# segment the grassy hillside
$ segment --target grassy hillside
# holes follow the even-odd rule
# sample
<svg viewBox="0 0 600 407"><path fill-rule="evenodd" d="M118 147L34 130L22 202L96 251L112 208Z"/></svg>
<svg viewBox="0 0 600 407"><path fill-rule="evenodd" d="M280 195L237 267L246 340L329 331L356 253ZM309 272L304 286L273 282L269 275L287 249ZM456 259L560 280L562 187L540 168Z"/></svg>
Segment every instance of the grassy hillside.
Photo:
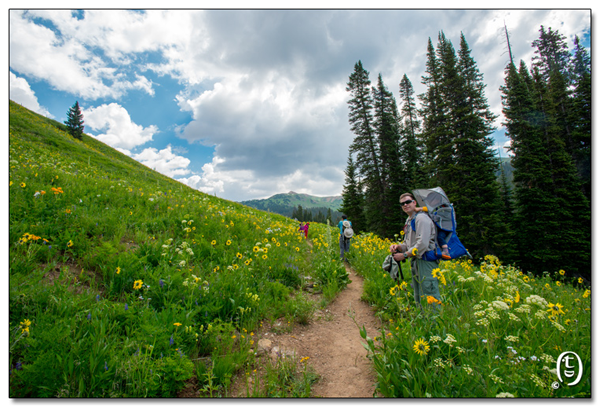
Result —
<svg viewBox="0 0 600 407"><path fill-rule="evenodd" d="M330 228L318 224L309 233L318 248L311 250L290 219L203 194L151 170L85 134L80 142L67 135L63 125L10 102L10 180L9 193L10 315L10 397L175 397L185 385L193 382L203 396L226 395L232 375L240 371L250 372L257 368L255 333L264 321L286 318L290 324L308 322L314 306L301 291L304 276L311 276L322 289L325 304L348 282L344 266L335 261ZM272 385L254 392L256 396L309 396L311 375L287 371L284 380L268 367ZM290 384L292 379L301 381L300 385Z"/></svg>

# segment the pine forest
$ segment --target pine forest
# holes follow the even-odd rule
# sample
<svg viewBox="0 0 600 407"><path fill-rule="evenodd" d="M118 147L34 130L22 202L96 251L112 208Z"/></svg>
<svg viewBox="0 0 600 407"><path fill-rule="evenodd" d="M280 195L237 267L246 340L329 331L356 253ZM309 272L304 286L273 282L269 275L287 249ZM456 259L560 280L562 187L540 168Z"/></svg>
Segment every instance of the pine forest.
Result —
<svg viewBox="0 0 600 407"><path fill-rule="evenodd" d="M532 45L536 53L531 63L510 60L504 72L505 83L501 88L504 119L502 123L511 142L509 152L514 170L512 182L497 176L501 164L491 136L497 118L491 111L485 95L485 83L465 37L461 34L458 50L442 31L435 42L428 40L425 73L420 79L426 90L416 96L410 79L405 74L399 84L398 100L383 82L381 74L373 84L361 60L356 63L347 83L350 126L355 136L349 150L342 209L354 222L356 229L392 239L397 238L406 218L399 204L400 194L421 188L442 187L453 204L457 219L457 233L475 260L493 254L507 262L539 274L564 269L569 275L591 279L591 75L590 56L576 37L572 53L564 36L557 31L541 26L538 39Z"/></svg>

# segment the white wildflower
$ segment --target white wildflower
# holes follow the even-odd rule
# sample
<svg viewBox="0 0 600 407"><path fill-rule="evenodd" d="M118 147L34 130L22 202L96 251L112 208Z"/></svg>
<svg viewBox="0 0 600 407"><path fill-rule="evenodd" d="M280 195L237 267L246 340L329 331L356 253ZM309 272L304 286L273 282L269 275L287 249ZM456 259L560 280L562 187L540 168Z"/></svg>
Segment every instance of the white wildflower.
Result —
<svg viewBox="0 0 600 407"><path fill-rule="evenodd" d="M445 339L444 338L444 343L448 344L448 345L452 346L452 343L456 342L456 340L453 335L449 334L448 333Z"/></svg>
<svg viewBox="0 0 600 407"><path fill-rule="evenodd" d="M556 363L556 360L550 355L544 353L540 358L540 359L546 363L552 364Z"/></svg>
<svg viewBox="0 0 600 407"><path fill-rule="evenodd" d="M487 327L489 324L489 320L486 318L482 318L476 322L476 325L479 325Z"/></svg>
<svg viewBox="0 0 600 407"><path fill-rule="evenodd" d="M497 300L492 302L493 307L494 307L500 310L509 310L509 306L503 301L497 301Z"/></svg>
<svg viewBox="0 0 600 407"><path fill-rule="evenodd" d="M535 385L539 387L544 388L546 387L546 385L539 377L534 374L531 374L530 376Z"/></svg>
<svg viewBox="0 0 600 407"><path fill-rule="evenodd" d="M496 383L502 384L504 383L502 379L499 377L493 374L490 374L489 377Z"/></svg>
<svg viewBox="0 0 600 407"><path fill-rule="evenodd" d="M528 304L534 304L540 306L541 308L545 308L548 304L547 302L544 298L537 295L531 295L524 300Z"/></svg>

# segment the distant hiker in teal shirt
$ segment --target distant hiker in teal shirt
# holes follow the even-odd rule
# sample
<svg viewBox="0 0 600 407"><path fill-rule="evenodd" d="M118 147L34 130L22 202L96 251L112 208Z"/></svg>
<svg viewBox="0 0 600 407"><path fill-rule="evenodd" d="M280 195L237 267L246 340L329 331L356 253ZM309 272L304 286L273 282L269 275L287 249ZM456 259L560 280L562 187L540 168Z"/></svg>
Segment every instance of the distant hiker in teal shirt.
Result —
<svg viewBox="0 0 600 407"><path fill-rule="evenodd" d="M340 251L340 260L342 261L346 260L345 257L345 253L349 251L350 246L350 242L352 234L351 233L349 238L345 236L345 229L349 229L352 230L351 226L352 226L351 222L348 220L346 215L342 215L342 220L338 224L340 231L339 243ZM346 225L343 224L346 223Z"/></svg>

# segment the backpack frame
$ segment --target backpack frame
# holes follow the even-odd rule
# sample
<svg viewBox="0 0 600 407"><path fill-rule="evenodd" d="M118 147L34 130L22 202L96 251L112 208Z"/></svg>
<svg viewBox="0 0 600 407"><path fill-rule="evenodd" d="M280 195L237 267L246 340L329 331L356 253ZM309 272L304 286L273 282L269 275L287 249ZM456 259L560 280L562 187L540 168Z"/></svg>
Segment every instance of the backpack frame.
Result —
<svg viewBox="0 0 600 407"><path fill-rule="evenodd" d="M464 256L472 257L459 239L456 233L456 218L453 206L440 186L432 189L421 189L413 190L412 193L420 207L427 207L426 213L436 226L435 248L423 254L422 258L429 261L435 261L442 258L441 249L438 243L438 231L443 230L446 234L445 239L451 259L455 259ZM411 229L416 232L415 225L416 215L411 221Z"/></svg>

